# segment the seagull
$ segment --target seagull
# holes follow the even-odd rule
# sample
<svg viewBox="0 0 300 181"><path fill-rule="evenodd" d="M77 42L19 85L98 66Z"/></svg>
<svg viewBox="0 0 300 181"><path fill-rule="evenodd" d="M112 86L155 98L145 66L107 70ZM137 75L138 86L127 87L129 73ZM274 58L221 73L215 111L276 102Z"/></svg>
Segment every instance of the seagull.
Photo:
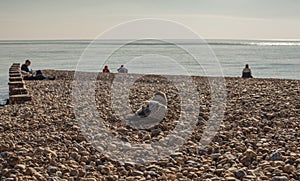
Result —
<svg viewBox="0 0 300 181"><path fill-rule="evenodd" d="M151 99L144 102L141 108L136 111L134 115L132 115L128 118L126 120L127 125L140 129L148 129L152 127L153 127L161 122L165 116L167 112L167 98L164 92L157 92Z"/></svg>

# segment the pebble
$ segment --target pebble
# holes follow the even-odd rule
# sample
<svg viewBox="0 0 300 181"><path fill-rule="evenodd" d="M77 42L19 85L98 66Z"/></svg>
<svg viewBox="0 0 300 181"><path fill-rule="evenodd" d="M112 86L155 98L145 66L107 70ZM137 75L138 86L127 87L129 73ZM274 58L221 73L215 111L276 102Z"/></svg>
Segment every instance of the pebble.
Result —
<svg viewBox="0 0 300 181"><path fill-rule="evenodd" d="M26 165L22 164L18 164L14 167L17 169L21 170L25 170L26 169Z"/></svg>
<svg viewBox="0 0 300 181"><path fill-rule="evenodd" d="M161 133L161 129L155 129L151 131L151 137L155 137L159 135Z"/></svg>
<svg viewBox="0 0 300 181"><path fill-rule="evenodd" d="M247 176L246 172L242 170L239 170L234 172L236 178L241 179L242 179L246 176Z"/></svg>
<svg viewBox="0 0 300 181"><path fill-rule="evenodd" d="M235 181L237 180L233 177L226 177L225 180L228 181Z"/></svg>
<svg viewBox="0 0 300 181"><path fill-rule="evenodd" d="M55 174L59 169L57 167L51 166L49 168L48 166L48 170L47 168L49 174Z"/></svg>
<svg viewBox="0 0 300 181"><path fill-rule="evenodd" d="M256 156L257 156L256 154L253 150L249 149L247 149L240 161L241 161L242 164L246 166L250 166L248 165L252 164L253 161L256 160Z"/></svg>
<svg viewBox="0 0 300 181"><path fill-rule="evenodd" d="M276 176L272 178L272 181L288 181L288 178L285 176Z"/></svg>
<svg viewBox="0 0 300 181"><path fill-rule="evenodd" d="M97 179L95 178L89 178L85 179L85 181L97 181Z"/></svg>
<svg viewBox="0 0 300 181"><path fill-rule="evenodd" d="M292 165L287 164L287 166L286 164L283 168L283 171L286 173L295 173L296 171L295 167Z"/></svg>
<svg viewBox="0 0 300 181"><path fill-rule="evenodd" d="M11 156L10 158L9 156L8 164L13 167L18 164L20 163L21 159L20 158L15 156Z"/></svg>
<svg viewBox="0 0 300 181"><path fill-rule="evenodd" d="M79 173L77 172L79 171L74 169L70 171L70 176L78 176Z"/></svg>
<svg viewBox="0 0 300 181"><path fill-rule="evenodd" d="M274 152L270 155L269 160L273 161L280 160L281 160L282 156L281 158L281 153L277 151Z"/></svg>
<svg viewBox="0 0 300 181"><path fill-rule="evenodd" d="M144 175L144 173L140 171L136 170L135 169L132 173L133 176L140 176Z"/></svg>

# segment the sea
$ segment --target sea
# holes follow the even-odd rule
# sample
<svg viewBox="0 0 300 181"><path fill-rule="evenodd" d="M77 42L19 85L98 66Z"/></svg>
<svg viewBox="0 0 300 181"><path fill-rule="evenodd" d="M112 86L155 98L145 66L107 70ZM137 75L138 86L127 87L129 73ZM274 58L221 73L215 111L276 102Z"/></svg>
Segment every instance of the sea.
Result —
<svg viewBox="0 0 300 181"><path fill-rule="evenodd" d="M211 40L196 41L192 40L175 40L161 41L148 39L139 41L127 40L101 40L97 41L89 40L34 40L0 41L0 104L4 104L8 96L8 70L12 63L24 63L25 59L30 59L32 63L30 67L34 70L52 69L61 70L101 71L104 65L108 65L111 72L117 72L117 68L122 64L129 69L129 73L167 74L211 76L240 77L245 64L249 64L254 78L268 78L291 79L300 80L300 40Z"/></svg>

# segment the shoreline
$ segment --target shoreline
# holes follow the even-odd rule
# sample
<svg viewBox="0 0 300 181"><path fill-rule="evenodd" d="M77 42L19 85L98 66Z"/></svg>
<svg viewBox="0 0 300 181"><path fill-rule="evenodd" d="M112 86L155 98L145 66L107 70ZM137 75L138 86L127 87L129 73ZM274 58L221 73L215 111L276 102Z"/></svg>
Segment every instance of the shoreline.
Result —
<svg viewBox="0 0 300 181"><path fill-rule="evenodd" d="M67 79L71 79L72 76L73 78L76 71L74 70L58 69L60 70L49 69L45 69L41 71L47 76L51 76L55 75L59 77L60 78ZM238 77L222 77L204 76L197 76L193 75L189 76L185 75L166 75L148 74L141 74L129 73L126 75L133 75L138 76L136 75L141 75L146 76L144 75L151 76L179 76L196 78L224 78L224 81L232 79L239 79L243 80L243 78L236 76ZM266 78L254 77L247 80L269 80L288 81L300 81L300 79L295 79L279 78L275 78L269 77L271 78ZM7 104L9 97L7 91L7 97L0 100L3 103L0 103L0 106L4 106ZM99 73L101 74L103 72L80 72L82 73L99 74ZM119 73L110 73L111 75L115 75Z"/></svg>
<svg viewBox="0 0 300 181"><path fill-rule="evenodd" d="M175 75L168 75L150 74L145 74L131 73L127 73L127 75L140 75L157 76L179 76L188 77L192 77L197 78L195 77L204 78L224 78L225 80L228 79L244 79L240 77L242 76L230 77L227 76L221 77L207 76L191 75L190 76L186 75L179 75L181 74ZM58 75L63 74L70 74L67 76L70 76L76 72L75 70L64 70L66 69L59 70L49 69L45 69L41 71L46 75L53 75L58 73ZM300 79L295 79L281 78L263 77L255 77L251 78L248 78L248 80L279 80L296 81L300 81ZM85 72L81 71L80 73L100 74L102 74L102 72ZM114 73L108 73L114 75L120 73L116 73L112 72Z"/></svg>

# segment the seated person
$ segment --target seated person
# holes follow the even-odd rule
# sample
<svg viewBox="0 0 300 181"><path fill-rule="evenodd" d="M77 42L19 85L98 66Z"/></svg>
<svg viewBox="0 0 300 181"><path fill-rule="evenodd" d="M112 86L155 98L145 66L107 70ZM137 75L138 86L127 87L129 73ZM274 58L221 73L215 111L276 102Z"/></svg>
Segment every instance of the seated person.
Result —
<svg viewBox="0 0 300 181"><path fill-rule="evenodd" d="M253 78L251 73L251 69L250 69L248 64L246 64L244 69L243 70L242 74L242 78Z"/></svg>
<svg viewBox="0 0 300 181"><path fill-rule="evenodd" d="M105 73L109 73L110 71L108 68L108 66L105 66L103 70L101 71Z"/></svg>
<svg viewBox="0 0 300 181"><path fill-rule="evenodd" d="M121 67L116 70L120 73L128 73L128 69L123 66L125 65L121 65Z"/></svg>
<svg viewBox="0 0 300 181"><path fill-rule="evenodd" d="M44 79L49 80L53 80L56 78L48 78L43 76L41 71L39 70L36 71L34 76L34 72L30 69L30 64L31 64L30 60L26 60L24 65L23 63L22 67L21 65L21 72L23 76L23 79L26 80L44 80Z"/></svg>

